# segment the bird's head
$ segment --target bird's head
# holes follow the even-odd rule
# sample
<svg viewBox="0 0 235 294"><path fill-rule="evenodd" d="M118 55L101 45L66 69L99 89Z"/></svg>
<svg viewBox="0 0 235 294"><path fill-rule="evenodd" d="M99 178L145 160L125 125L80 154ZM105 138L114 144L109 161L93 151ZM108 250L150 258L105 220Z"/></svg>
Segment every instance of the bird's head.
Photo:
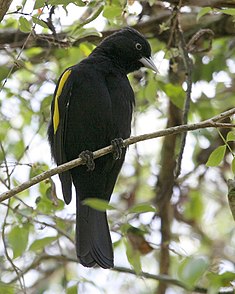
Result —
<svg viewBox="0 0 235 294"><path fill-rule="evenodd" d="M103 51L108 57L112 59L112 61L120 67L124 69L127 73L132 72L139 69L139 68L144 66L151 69L156 72L158 71L154 63L151 58L151 48L147 40L139 32L132 28L128 27L116 32L103 40L97 49Z"/></svg>

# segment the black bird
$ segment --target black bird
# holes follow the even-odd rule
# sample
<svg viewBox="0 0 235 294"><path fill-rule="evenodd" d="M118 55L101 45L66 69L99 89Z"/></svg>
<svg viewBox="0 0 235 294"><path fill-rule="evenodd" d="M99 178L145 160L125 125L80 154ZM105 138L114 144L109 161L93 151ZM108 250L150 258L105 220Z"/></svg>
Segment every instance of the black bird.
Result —
<svg viewBox="0 0 235 294"><path fill-rule="evenodd" d="M57 166L80 156L86 161L87 166L80 166L59 175L64 199L67 205L71 200L71 193L72 182L75 187L77 212L76 219L76 251L81 264L87 267L98 265L103 268L113 267L113 255L112 244L108 226L106 212L95 210L83 204L83 200L87 198L98 198L109 201L117 178L125 157L126 148L121 149L122 141L130 136L132 114L134 102L134 94L126 74L137 70L143 66L157 70L151 58L151 48L146 39L138 32L131 28L124 28L112 34L101 42L86 59L64 71L58 81L55 91L51 109L51 119L48 130L48 136L52 154ZM115 152L102 157L96 160L94 165L91 152L109 145L111 142L115 148Z"/></svg>

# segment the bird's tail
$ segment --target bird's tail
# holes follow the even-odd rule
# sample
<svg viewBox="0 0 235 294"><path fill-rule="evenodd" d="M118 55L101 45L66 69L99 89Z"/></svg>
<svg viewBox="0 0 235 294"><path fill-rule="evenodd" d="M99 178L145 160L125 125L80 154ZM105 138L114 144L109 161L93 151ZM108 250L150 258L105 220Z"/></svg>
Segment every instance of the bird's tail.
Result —
<svg viewBox="0 0 235 294"><path fill-rule="evenodd" d="M77 255L82 265L87 267L91 267L97 264L103 268L109 268L113 267L113 252L111 239L108 226L106 212L96 210L92 208L82 204L77 199L77 207L76 230L76 245Z"/></svg>

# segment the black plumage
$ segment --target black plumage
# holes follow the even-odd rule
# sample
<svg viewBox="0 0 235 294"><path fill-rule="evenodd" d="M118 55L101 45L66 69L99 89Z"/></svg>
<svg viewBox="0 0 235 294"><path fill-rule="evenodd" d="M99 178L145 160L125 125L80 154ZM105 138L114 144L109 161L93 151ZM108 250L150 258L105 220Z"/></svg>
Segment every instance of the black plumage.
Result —
<svg viewBox="0 0 235 294"><path fill-rule="evenodd" d="M51 110L51 120L48 130L48 134L52 155L58 165L77 158L79 154L85 150L94 151L109 145L111 141L117 138L129 138L131 131L131 123L134 100L134 94L127 77L128 73L145 66L157 70L151 59L151 49L149 44L143 36L135 30L130 28L124 28L103 40L100 45L96 47L89 57L85 59L78 64L66 69L59 79L55 92ZM106 212L101 212L84 205L82 201L87 198L99 198L109 201L117 178L125 158L126 148L123 149L119 159L115 160L111 153L96 160L94 170L87 170L87 166L80 166L59 175L64 199L67 204L71 201L72 182L75 186L77 211L76 224L76 245L77 255L81 263L85 266L90 267L96 264L104 268L113 267L113 253Z"/></svg>

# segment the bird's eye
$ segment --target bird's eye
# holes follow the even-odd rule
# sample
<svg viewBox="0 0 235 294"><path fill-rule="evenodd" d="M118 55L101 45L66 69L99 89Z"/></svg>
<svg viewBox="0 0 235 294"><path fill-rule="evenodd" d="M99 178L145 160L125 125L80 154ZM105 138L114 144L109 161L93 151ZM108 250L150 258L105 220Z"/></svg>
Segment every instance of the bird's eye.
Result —
<svg viewBox="0 0 235 294"><path fill-rule="evenodd" d="M141 50L142 49L142 45L140 43L136 43L135 46L137 50Z"/></svg>

